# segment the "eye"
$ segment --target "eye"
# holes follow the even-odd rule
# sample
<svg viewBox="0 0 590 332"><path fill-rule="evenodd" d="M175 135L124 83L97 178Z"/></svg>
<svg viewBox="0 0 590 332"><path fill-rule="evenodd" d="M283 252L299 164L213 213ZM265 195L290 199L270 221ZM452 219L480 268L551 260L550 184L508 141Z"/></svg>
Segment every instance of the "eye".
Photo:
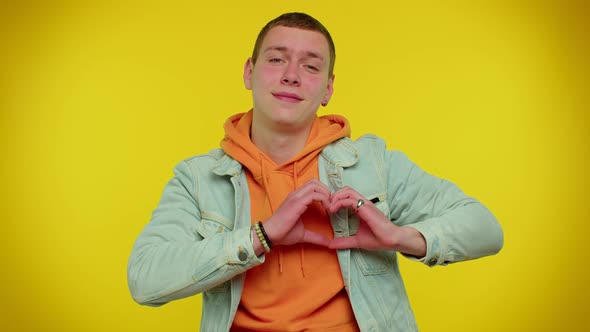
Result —
<svg viewBox="0 0 590 332"><path fill-rule="evenodd" d="M283 60L280 58L270 58L268 61L271 63L281 63Z"/></svg>
<svg viewBox="0 0 590 332"><path fill-rule="evenodd" d="M318 72L320 69L318 67L311 65L305 65L304 67L311 71L316 72Z"/></svg>

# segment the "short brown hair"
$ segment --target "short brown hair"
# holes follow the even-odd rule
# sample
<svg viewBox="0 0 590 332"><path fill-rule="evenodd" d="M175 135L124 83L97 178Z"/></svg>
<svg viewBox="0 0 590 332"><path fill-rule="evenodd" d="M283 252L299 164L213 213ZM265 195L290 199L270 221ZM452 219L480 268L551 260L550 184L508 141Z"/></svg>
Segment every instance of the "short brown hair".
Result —
<svg viewBox="0 0 590 332"><path fill-rule="evenodd" d="M329 77L331 77L333 73L335 61L335 47L331 36L327 29L317 20L308 14L296 12L283 14L267 23L261 30L258 35L252 55L252 61L255 65L263 40L270 29L276 26L280 26L303 29L304 30L317 31L324 35L328 42L330 54Z"/></svg>

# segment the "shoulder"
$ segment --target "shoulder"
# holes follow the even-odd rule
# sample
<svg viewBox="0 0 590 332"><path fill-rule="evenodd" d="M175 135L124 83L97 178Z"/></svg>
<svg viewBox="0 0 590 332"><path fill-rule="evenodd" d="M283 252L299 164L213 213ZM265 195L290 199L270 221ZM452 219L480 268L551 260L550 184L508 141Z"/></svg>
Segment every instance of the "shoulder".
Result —
<svg viewBox="0 0 590 332"><path fill-rule="evenodd" d="M383 151L387 149L386 142L381 138L376 135L372 134L365 134L353 141L353 144L360 149L374 149Z"/></svg>
<svg viewBox="0 0 590 332"><path fill-rule="evenodd" d="M207 173L215 169L222 159L227 158L231 159L221 148L217 148L211 150L207 153L200 154L191 156L180 161L175 167L175 172L181 171L182 172L187 172L193 175L200 173Z"/></svg>
<svg viewBox="0 0 590 332"><path fill-rule="evenodd" d="M410 166L411 162L405 153L401 151L393 149L389 149L385 140L378 136L373 134L365 134L354 140L347 138L343 138L333 143L329 146L327 155L332 157L332 159L339 159L345 156L349 157L344 159L350 162L340 163L343 165L362 164L368 162L372 163L376 161L378 165L383 168L404 169Z"/></svg>
<svg viewBox="0 0 590 332"><path fill-rule="evenodd" d="M194 175L201 175L209 177L217 177L225 175L234 176L239 174L242 169L242 165L227 154L220 148L216 148L207 153L193 156L182 161L177 167L189 168L191 173Z"/></svg>
<svg viewBox="0 0 590 332"><path fill-rule="evenodd" d="M395 151L388 150L386 141L380 137L376 135L372 134L366 134L361 136L354 140L347 138L343 138L333 143L332 144L335 149L340 150L348 150L352 152L359 157L369 154L374 155L376 154L379 155L395 152Z"/></svg>
<svg viewBox="0 0 590 332"><path fill-rule="evenodd" d="M326 146L326 149L331 150L335 150L339 151L346 150L353 152L358 153L373 147L384 149L386 148L385 141L379 137L373 134L366 134L359 137L356 140L346 137L339 139Z"/></svg>
<svg viewBox="0 0 590 332"><path fill-rule="evenodd" d="M220 148L215 148L206 153L192 156L183 160L180 164L185 164L191 167L195 167L201 169L206 169L211 170L217 168L222 165L230 165L235 166L236 161L228 155Z"/></svg>
<svg viewBox="0 0 590 332"><path fill-rule="evenodd" d="M225 156L226 156L225 152L223 152L223 150L219 148L216 148L211 150L207 153L200 154L191 156L183 160L182 162L192 164L198 164L215 163Z"/></svg>

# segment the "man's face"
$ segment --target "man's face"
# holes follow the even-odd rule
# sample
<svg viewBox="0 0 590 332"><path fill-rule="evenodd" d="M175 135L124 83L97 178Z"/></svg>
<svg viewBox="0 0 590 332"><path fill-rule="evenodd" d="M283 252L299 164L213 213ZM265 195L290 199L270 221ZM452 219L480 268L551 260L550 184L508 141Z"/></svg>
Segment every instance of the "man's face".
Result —
<svg viewBox="0 0 590 332"><path fill-rule="evenodd" d="M290 132L309 129L318 108L323 103L327 103L332 94L334 76L328 77L330 57L328 43L325 37L319 32L281 26L276 26L269 30L263 41L255 65L250 58L246 63L244 70L244 80L246 88L252 90L254 110L254 120L256 125L265 126Z"/></svg>

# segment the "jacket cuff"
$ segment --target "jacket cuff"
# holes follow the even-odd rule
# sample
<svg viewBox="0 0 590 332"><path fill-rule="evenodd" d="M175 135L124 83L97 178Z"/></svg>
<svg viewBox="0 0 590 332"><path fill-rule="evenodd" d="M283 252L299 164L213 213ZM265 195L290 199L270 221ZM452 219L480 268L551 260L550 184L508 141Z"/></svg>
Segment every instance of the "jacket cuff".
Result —
<svg viewBox="0 0 590 332"><path fill-rule="evenodd" d="M419 222L410 225L406 225L402 227L411 227L420 232L426 241L426 254L424 257L420 258L402 253L402 255L413 261L421 262L430 267L433 267L437 265L446 265L449 263L444 259L443 246L440 240L440 238L437 234L437 225L430 222Z"/></svg>
<svg viewBox="0 0 590 332"><path fill-rule="evenodd" d="M225 251L228 263L233 265L240 270L244 271L250 268L263 263L265 259L263 254L261 257L256 256L253 245L252 233L250 227L238 229L233 231L233 236L229 237L225 244Z"/></svg>

